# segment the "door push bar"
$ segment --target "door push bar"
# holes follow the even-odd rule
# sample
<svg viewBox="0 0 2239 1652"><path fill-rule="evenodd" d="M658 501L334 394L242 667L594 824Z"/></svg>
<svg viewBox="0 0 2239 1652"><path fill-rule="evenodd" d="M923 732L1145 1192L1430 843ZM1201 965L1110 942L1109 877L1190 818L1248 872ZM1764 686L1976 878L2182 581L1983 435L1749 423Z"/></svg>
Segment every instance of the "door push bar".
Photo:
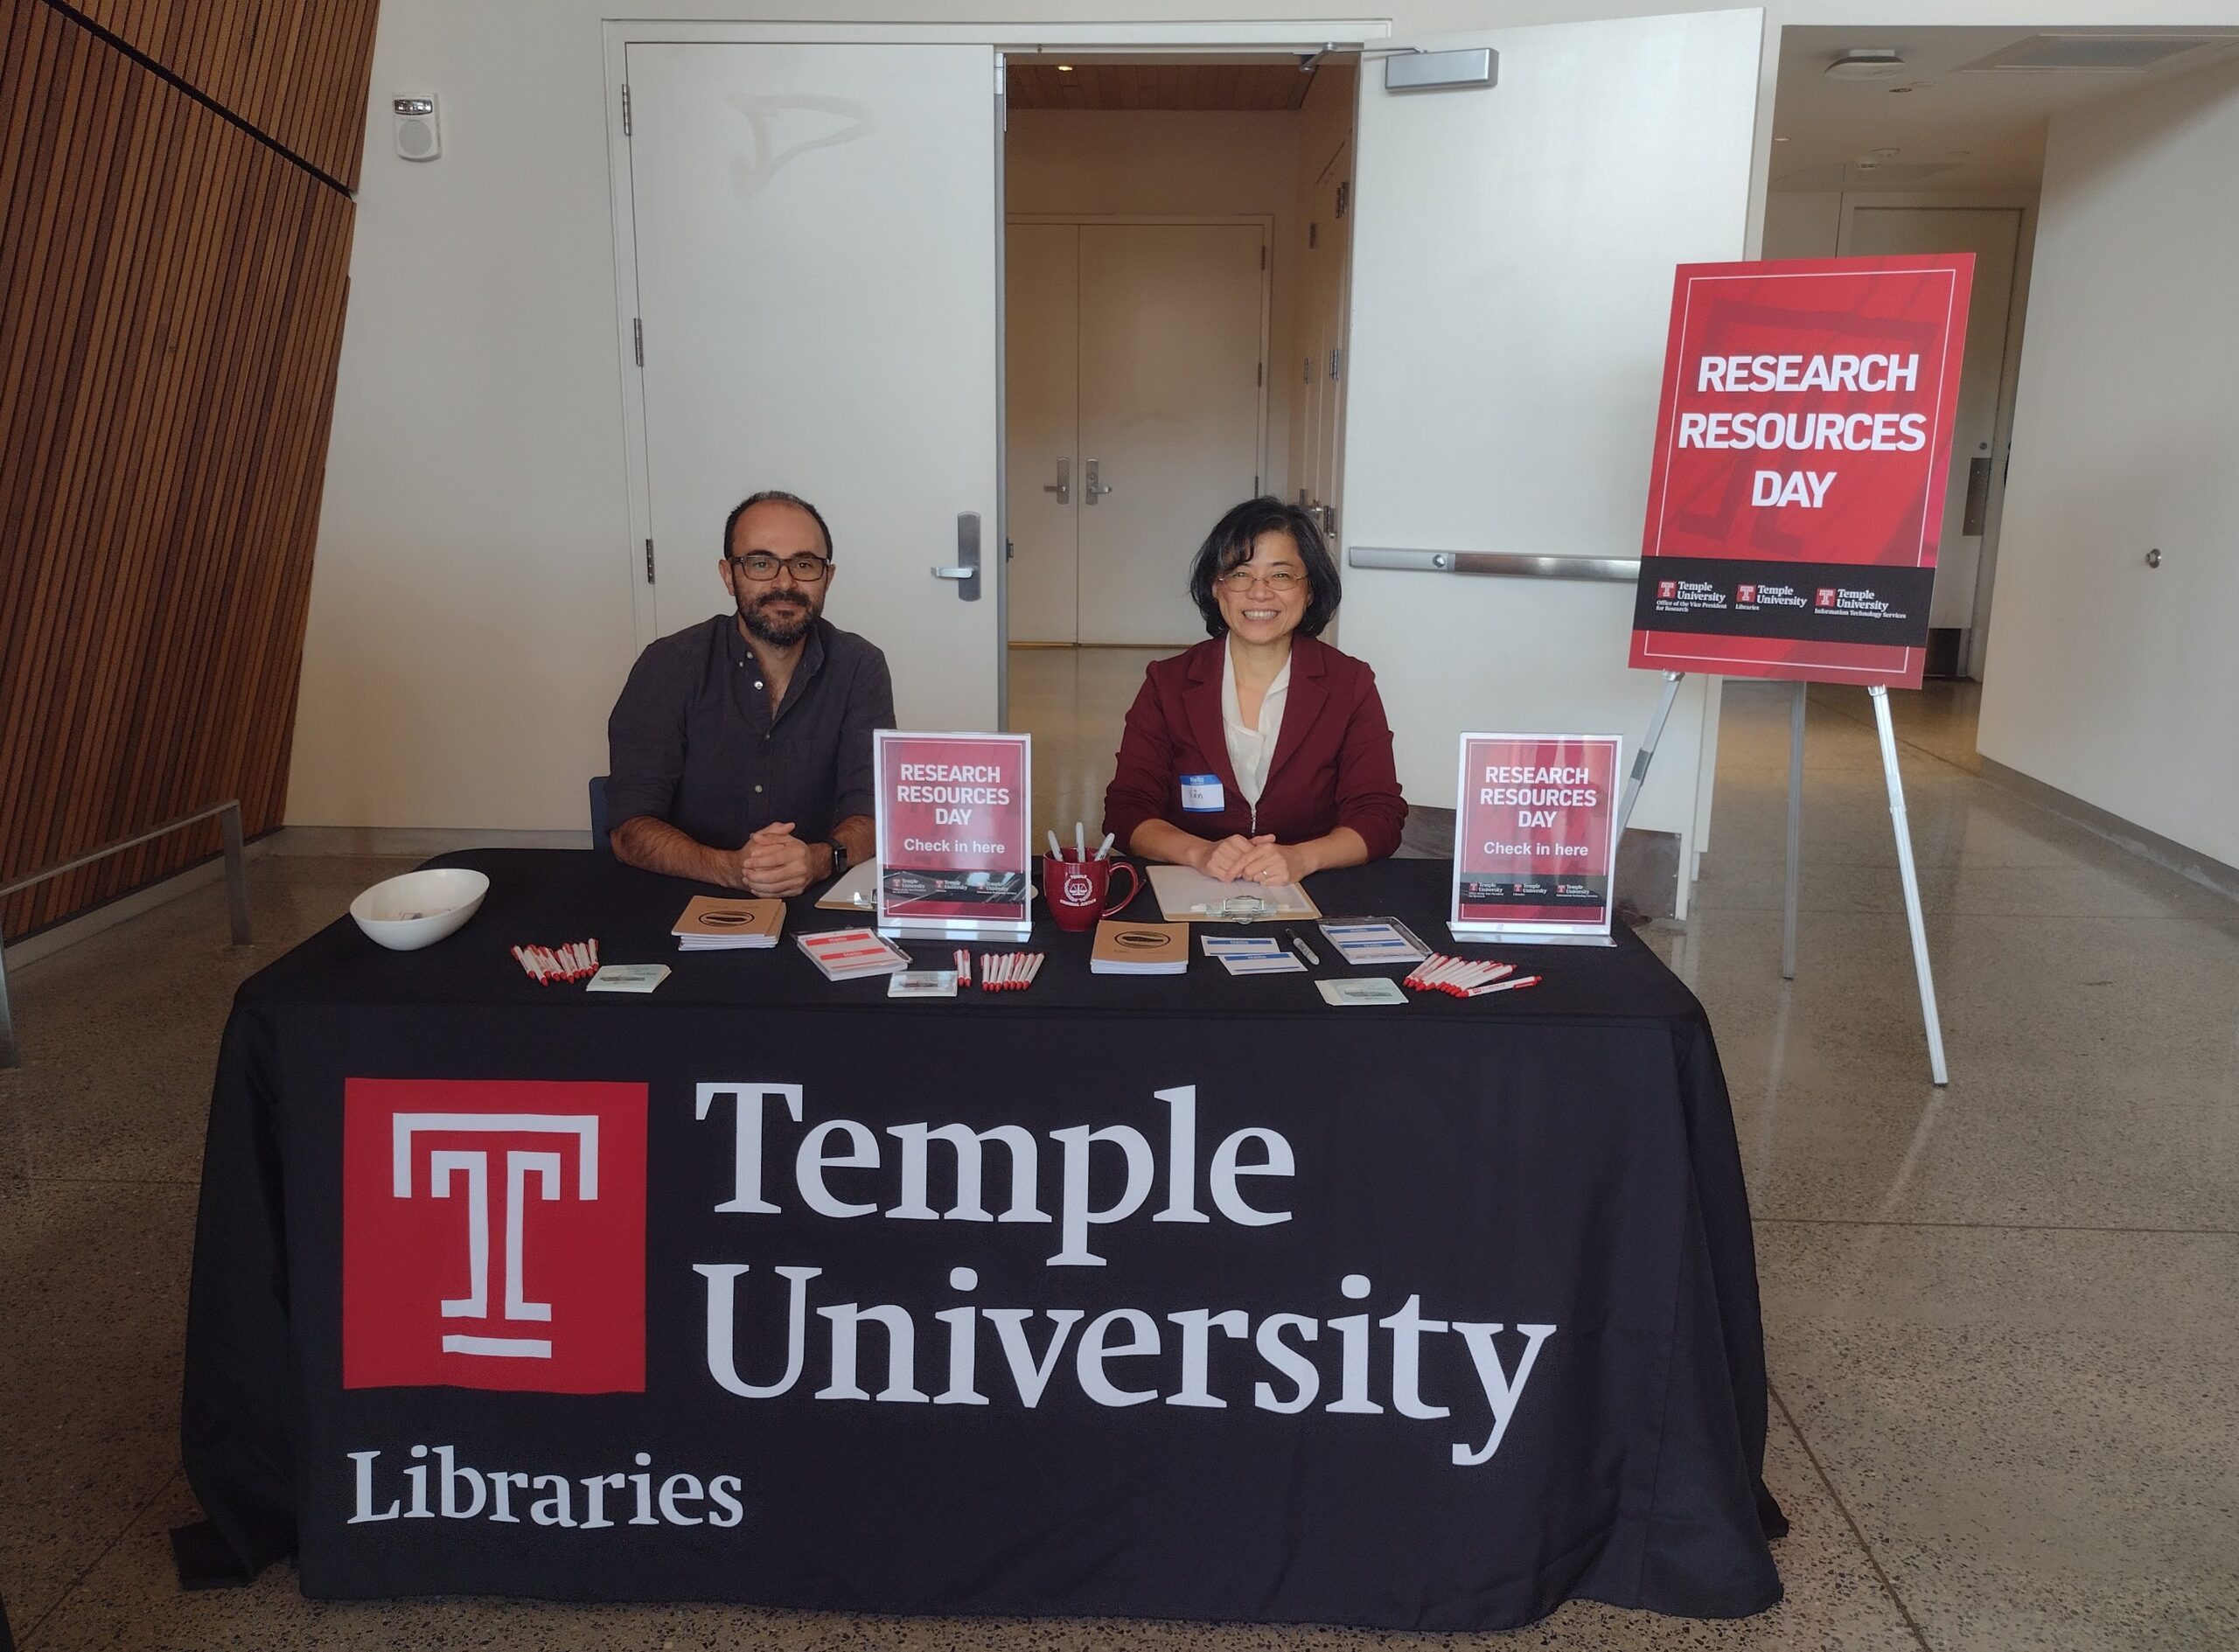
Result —
<svg viewBox="0 0 2239 1652"><path fill-rule="evenodd" d="M1629 583L1637 582L1640 571L1639 559L1525 554L1386 548L1356 545L1348 548L1347 565L1352 568L1455 574L1504 577Z"/></svg>

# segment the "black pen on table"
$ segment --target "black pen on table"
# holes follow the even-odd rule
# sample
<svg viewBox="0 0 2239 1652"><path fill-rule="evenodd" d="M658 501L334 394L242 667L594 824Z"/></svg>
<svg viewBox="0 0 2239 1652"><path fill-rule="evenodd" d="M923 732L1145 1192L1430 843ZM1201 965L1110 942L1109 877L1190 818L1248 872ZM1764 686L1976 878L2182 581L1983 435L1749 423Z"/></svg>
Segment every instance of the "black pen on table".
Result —
<svg viewBox="0 0 2239 1652"><path fill-rule="evenodd" d="M1295 928L1286 930L1285 933L1288 946L1309 966L1318 966L1320 961L1318 957L1306 943Z"/></svg>

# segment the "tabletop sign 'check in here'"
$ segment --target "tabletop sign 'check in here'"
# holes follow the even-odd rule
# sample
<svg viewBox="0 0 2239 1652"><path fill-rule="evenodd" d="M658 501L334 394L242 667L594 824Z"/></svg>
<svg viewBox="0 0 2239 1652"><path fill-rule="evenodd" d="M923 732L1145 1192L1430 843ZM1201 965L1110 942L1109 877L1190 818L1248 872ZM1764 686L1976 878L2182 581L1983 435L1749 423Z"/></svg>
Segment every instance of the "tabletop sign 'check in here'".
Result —
<svg viewBox="0 0 2239 1652"><path fill-rule="evenodd" d="M882 935L1024 940L1030 931L1032 846L1029 833L1030 739L1025 735L924 734L878 730L874 735L877 854L876 925Z"/></svg>
<svg viewBox="0 0 2239 1652"><path fill-rule="evenodd" d="M1620 736L1467 734L1461 736L1456 835L1449 929L1457 938L1518 936L1536 943L1608 944L1611 932L1617 792L1622 742Z"/></svg>
<svg viewBox="0 0 2239 1652"><path fill-rule="evenodd" d="M1923 668L1973 267L1970 253L1681 266L1678 268L1629 663L1639 669L1918 687Z"/></svg>

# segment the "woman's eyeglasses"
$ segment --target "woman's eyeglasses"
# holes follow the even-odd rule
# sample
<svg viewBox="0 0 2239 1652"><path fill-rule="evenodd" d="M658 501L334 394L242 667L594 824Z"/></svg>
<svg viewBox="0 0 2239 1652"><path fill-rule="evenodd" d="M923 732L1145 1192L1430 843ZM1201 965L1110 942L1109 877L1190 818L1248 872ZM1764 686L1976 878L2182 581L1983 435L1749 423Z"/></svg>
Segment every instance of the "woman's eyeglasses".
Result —
<svg viewBox="0 0 2239 1652"><path fill-rule="evenodd" d="M774 580L781 565L786 568L797 582L806 584L821 582L831 565L828 559L808 554L800 554L784 559L773 554L757 552L727 558L732 567L750 581L765 582Z"/></svg>
<svg viewBox="0 0 2239 1652"><path fill-rule="evenodd" d="M1244 590L1259 582L1280 595L1306 583L1304 575L1289 568L1279 568L1269 570L1259 570L1240 565L1219 575L1217 582L1232 590Z"/></svg>

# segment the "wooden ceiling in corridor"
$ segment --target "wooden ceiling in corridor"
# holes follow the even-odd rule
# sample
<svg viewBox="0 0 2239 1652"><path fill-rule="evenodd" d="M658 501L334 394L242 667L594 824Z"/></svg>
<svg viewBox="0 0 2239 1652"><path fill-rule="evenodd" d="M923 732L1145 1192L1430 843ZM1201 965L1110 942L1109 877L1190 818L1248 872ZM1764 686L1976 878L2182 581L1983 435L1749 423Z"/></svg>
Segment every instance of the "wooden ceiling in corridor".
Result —
<svg viewBox="0 0 2239 1652"><path fill-rule="evenodd" d="M1278 112L1300 108L1313 81L1313 73L1301 72L1295 63L1140 63L1102 61L1085 57L1065 71L1052 61L1012 62L1008 70L1007 92L1011 108L1036 110L1213 111Z"/></svg>

